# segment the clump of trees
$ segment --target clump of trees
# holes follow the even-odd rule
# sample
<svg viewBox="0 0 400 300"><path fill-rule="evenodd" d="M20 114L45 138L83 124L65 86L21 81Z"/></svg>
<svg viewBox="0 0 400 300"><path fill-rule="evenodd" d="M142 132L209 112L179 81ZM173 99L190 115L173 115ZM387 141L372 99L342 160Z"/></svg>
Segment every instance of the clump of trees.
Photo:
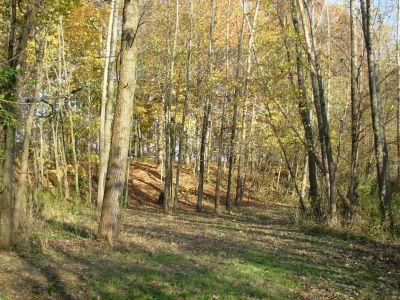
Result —
<svg viewBox="0 0 400 300"><path fill-rule="evenodd" d="M242 0L94 1L86 0L64 1L30 0L20 3L10 0L0 8L0 160L1 166L0 247L9 248L25 224L37 190L47 190L66 201L91 201L101 212L98 235L112 242L119 236L120 203L127 202L130 158L150 157L158 164L164 193L163 209L167 214L178 210L180 199L180 172L184 166L192 170L198 212L204 211L204 184L215 172L214 208L220 214L222 202L228 211L241 206L247 197L260 193L265 198L295 198L302 215L335 226L360 214L364 199L359 188L372 180L377 185L374 201L379 208L382 227L393 231L397 204L394 197L399 185L400 163L400 87L399 20L396 27L392 22L399 14L386 18L386 12L400 11L398 2L391 7L375 6L371 0L348 0L333 4L324 1Z"/></svg>

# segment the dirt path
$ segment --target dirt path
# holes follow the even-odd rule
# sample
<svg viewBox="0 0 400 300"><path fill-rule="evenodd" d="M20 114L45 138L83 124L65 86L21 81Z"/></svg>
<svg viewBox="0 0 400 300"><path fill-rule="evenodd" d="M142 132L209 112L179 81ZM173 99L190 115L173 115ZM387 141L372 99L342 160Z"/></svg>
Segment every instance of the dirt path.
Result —
<svg viewBox="0 0 400 300"><path fill-rule="evenodd" d="M177 216L165 216L155 204L154 195L147 195L148 201L138 202L124 212L123 219L124 229L119 243L113 247L96 241L95 236L98 215L90 210L77 211L74 218L53 218L48 220L45 227L37 230L29 246L29 250L10 253L0 253L0 299L400 299L400 270L399 247L370 240L317 229L300 228L294 224L292 208L270 203L252 203L238 212L218 216L211 213L196 214L188 199ZM144 192L147 180L143 180L143 191L137 186L132 189L134 193Z"/></svg>

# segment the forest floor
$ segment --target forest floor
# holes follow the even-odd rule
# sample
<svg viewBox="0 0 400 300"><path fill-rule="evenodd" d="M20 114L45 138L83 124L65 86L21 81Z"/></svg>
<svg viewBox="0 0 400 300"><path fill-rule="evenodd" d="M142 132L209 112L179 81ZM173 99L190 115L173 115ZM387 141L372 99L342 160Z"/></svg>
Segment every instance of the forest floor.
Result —
<svg viewBox="0 0 400 300"><path fill-rule="evenodd" d="M215 215L212 211L211 198L206 203L206 211L200 214L195 212L194 192L190 186L190 171L184 175L182 194L179 213L165 216L156 202L160 188L157 169L150 163L135 163L131 191L132 203L123 213L123 229L120 240L113 246L97 241L95 235L99 214L90 208L76 210L68 216L60 213L48 218L44 224L31 229L34 233L27 248L12 252L0 252L0 299L354 299L400 299L400 248L398 244L359 237L322 227L299 225L295 222L294 209L285 205L268 202L250 201L242 208L229 214ZM206 196L211 197L214 185L210 184L206 186Z"/></svg>

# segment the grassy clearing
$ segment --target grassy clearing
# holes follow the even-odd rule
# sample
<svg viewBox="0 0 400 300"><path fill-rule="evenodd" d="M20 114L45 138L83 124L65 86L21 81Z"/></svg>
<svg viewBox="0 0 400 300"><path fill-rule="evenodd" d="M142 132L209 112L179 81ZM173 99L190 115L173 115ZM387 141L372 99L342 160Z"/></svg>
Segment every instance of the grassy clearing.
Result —
<svg viewBox="0 0 400 300"><path fill-rule="evenodd" d="M195 213L195 193L191 191L190 172L183 179L185 191L180 204L181 209L177 215L165 216L156 204L159 190L158 174L153 165L146 163L135 164L135 178L130 179L136 184L131 187L131 198L141 200L122 212L123 231L119 242L113 246L95 240L99 214L90 204L67 203L41 190L37 195L38 203L35 211L41 221L35 221L30 224L29 233L22 242L19 251L0 254L0 299L311 299L400 299L400 250L398 245L359 235L353 235L347 230L333 230L310 223L299 224L295 217L295 211L288 206L269 203L253 202L230 214L215 215L211 212L212 202L205 201L206 214ZM206 184L206 192L212 196L214 186Z"/></svg>
<svg viewBox="0 0 400 300"><path fill-rule="evenodd" d="M400 275L399 271L398 248L370 240L315 230L298 229L293 223L291 211L287 208L272 204L257 208L245 208L241 211L228 215L197 214L183 211L175 216L165 216L156 208L137 208L125 210L123 217L124 229L120 242L113 247L95 240L97 213L86 206L72 210L67 206L64 213L46 212L47 220L35 233L28 249L12 254L3 253L6 263L0 266L0 285L3 289L0 299L28 299L32 298L73 299L210 299L233 299L364 298L399 298Z"/></svg>

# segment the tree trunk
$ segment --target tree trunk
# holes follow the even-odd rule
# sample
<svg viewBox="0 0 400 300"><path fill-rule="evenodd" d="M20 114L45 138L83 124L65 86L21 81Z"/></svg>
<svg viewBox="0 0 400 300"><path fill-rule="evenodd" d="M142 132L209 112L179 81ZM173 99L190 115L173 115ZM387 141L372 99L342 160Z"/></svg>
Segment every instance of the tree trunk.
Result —
<svg viewBox="0 0 400 300"><path fill-rule="evenodd" d="M230 92L228 87L225 87L225 93L221 115L221 122L218 143L218 152L217 173L215 195L215 209L218 214L220 211L220 190L222 175L222 157L224 153L224 137L226 122L226 107L229 100L229 96ZM230 31L229 23L230 19L229 18L231 7L231 1L229 0L228 1L226 13L225 36L225 84L228 85L229 77L229 53L230 49L229 45Z"/></svg>
<svg viewBox="0 0 400 300"><path fill-rule="evenodd" d="M14 97L14 101L20 105L23 103L23 94L22 96L24 74L26 62L26 54L25 50L30 36L31 31L36 21L36 17L41 1L39 0L33 0L28 2L24 19L15 52L13 50L14 41L15 29L17 25L15 16L16 12L16 3L12 0L12 7L13 13L10 36L9 51L9 56L10 67L14 69L20 68L20 71L16 73L12 79L9 87L7 88ZM14 177L15 155L15 143L16 129L11 125L4 126L6 134L5 140L6 142L6 148L3 181L5 188L0 200L0 248L9 248L11 245L12 213L12 207L14 199ZM18 114L13 105L9 105L6 109L17 118Z"/></svg>
<svg viewBox="0 0 400 300"><path fill-rule="evenodd" d="M186 76L186 88L184 104L182 115L181 126L179 137L178 161L177 163L176 176L175 193L173 205L173 209L176 210L178 205L179 191L180 169L182 163L183 157L183 152L184 142L186 131L186 118L191 92L190 93L191 83L191 72L192 50L193 27L194 9L194 0L190 3L190 17L189 30L188 51L187 55Z"/></svg>
<svg viewBox="0 0 400 300"><path fill-rule="evenodd" d="M335 166L334 165L332 147L331 143L329 123L327 114L326 101L324 93L324 89L323 78L319 58L316 47L316 39L313 18L307 3L300 0L298 0L299 10L303 24L304 33L306 45L306 50L308 55L312 79L312 84L315 99L317 118L319 121L319 132L322 155L322 157L326 159L327 173L328 196L329 218L329 222L332 226L337 224L336 191ZM309 30L305 21L304 10L304 5L308 16L309 26Z"/></svg>
<svg viewBox="0 0 400 300"><path fill-rule="evenodd" d="M173 203L173 167L174 155L173 155L175 147L174 138L174 131L173 129L175 121L173 119L171 110L172 110L173 79L174 75L175 59L176 53L177 41L179 29L179 0L176 0L175 5L175 26L173 44L171 49L168 48L169 56L169 61L167 81L166 100L164 109L165 117L165 146L166 144L165 153L165 169L164 192L164 212L169 214L170 207ZM168 46L169 48L169 39L170 35L168 32Z"/></svg>
<svg viewBox="0 0 400 300"><path fill-rule="evenodd" d="M240 77L240 68L242 51L242 47L244 30L244 26L246 13L245 8L246 6L243 0L243 15L241 27L239 35L237 51L237 60L236 73L235 77L236 85L234 92L233 105L233 113L231 134L230 138L229 157L229 163L228 178L226 200L226 209L231 210L232 203L231 198L231 193L233 177L233 171L235 160L235 151L236 135L238 111L238 100L240 92L238 85Z"/></svg>
<svg viewBox="0 0 400 300"><path fill-rule="evenodd" d="M299 105L299 110L304 130L306 143L308 172L308 178L310 187L309 194L311 202L311 205L314 216L320 217L321 215L320 201L318 195L318 181L315 155L314 142L314 136L312 128L311 117L307 97L307 91L305 83L303 64L303 55L300 42L296 40L295 50L296 52L297 79L300 96ZM292 19L295 32L299 37L300 33L300 27L298 17L294 6L294 2L292 2L293 7L292 10Z"/></svg>
<svg viewBox="0 0 400 300"><path fill-rule="evenodd" d="M258 13L260 4L259 0L256 3L255 11L254 12L253 23L248 22L250 33L248 47L247 66L244 81L243 100L242 119L241 136L239 146L239 158L237 172L237 189L235 201L236 205L240 206L242 201L245 187L245 179L246 175L242 175L243 164L245 164L247 149L246 135L247 127L246 119L249 88L248 86L251 79L252 63L252 51L254 47L255 43L255 33L257 22ZM247 14L245 18L248 18Z"/></svg>
<svg viewBox="0 0 400 300"><path fill-rule="evenodd" d="M209 122L209 118L211 110L211 98L210 92L211 88L210 87L205 97L206 101L205 102L204 109L203 122L201 134L200 152L199 163L200 163L199 170L198 200L197 201L197 211L201 212L203 209L203 199L205 164L206 145L208 132ZM214 23L214 4L213 0L210 0L210 21L209 36L208 59L208 67L207 72L208 78L211 78L212 74L213 45Z"/></svg>
<svg viewBox="0 0 400 300"><path fill-rule="evenodd" d="M44 54L41 53L42 42L40 40L40 33L38 30L35 35L36 49L36 77L37 81L35 87L33 98L29 105L27 116L25 118L23 143L20 164L20 174L17 182L13 215L13 226L14 234L19 231L21 225L24 221L24 214L26 211L26 205L27 201L26 196L27 183L29 158L29 152L32 130L36 109L36 105L40 98L43 84L43 67L42 58L45 54L46 50L46 45L44 48Z"/></svg>
<svg viewBox="0 0 400 300"><path fill-rule="evenodd" d="M116 105L115 116L112 128L112 139L109 166L107 173L105 191L100 222L98 232L99 238L106 239L112 244L118 236L120 229L120 208L119 201L122 196L124 186L129 143L129 136L133 111L133 104L135 95L136 81L136 58L137 54L136 45L136 35L138 27L138 0L124 0L123 23L121 43L121 60L119 90Z"/></svg>
<svg viewBox="0 0 400 300"><path fill-rule="evenodd" d="M112 0L110 10L108 30L107 41L106 58L103 76L102 91L101 113L100 136L99 170L99 173L97 203L97 208L101 209L103 201L106 177L109 159L109 156L111 144L111 129L113 117L114 95L114 83L116 55L117 36L118 28L118 16L120 0Z"/></svg>
<svg viewBox="0 0 400 300"><path fill-rule="evenodd" d="M398 0L397 3L397 26L396 47L396 51L397 73L397 118L396 126L397 148L397 183L399 191L400 189L400 1Z"/></svg>
<svg viewBox="0 0 400 300"><path fill-rule="evenodd" d="M392 198L390 178L390 164L385 133L384 114L380 100L379 81L375 63L373 44L372 43L370 0L361 0L361 8L365 45L367 53L370 100L372 123L374 138L374 145L378 186L379 188L379 193L381 216L382 222L386 228L392 227L393 223L391 211L391 204Z"/></svg>
<svg viewBox="0 0 400 300"><path fill-rule="evenodd" d="M351 124L351 154L350 171L351 179L350 177L349 198L350 202L353 206L357 204L359 195L358 194L358 146L359 142L360 120L360 101L357 94L358 85L357 54L357 45L356 22L356 17L355 0L350 0L350 8L351 52Z"/></svg>

